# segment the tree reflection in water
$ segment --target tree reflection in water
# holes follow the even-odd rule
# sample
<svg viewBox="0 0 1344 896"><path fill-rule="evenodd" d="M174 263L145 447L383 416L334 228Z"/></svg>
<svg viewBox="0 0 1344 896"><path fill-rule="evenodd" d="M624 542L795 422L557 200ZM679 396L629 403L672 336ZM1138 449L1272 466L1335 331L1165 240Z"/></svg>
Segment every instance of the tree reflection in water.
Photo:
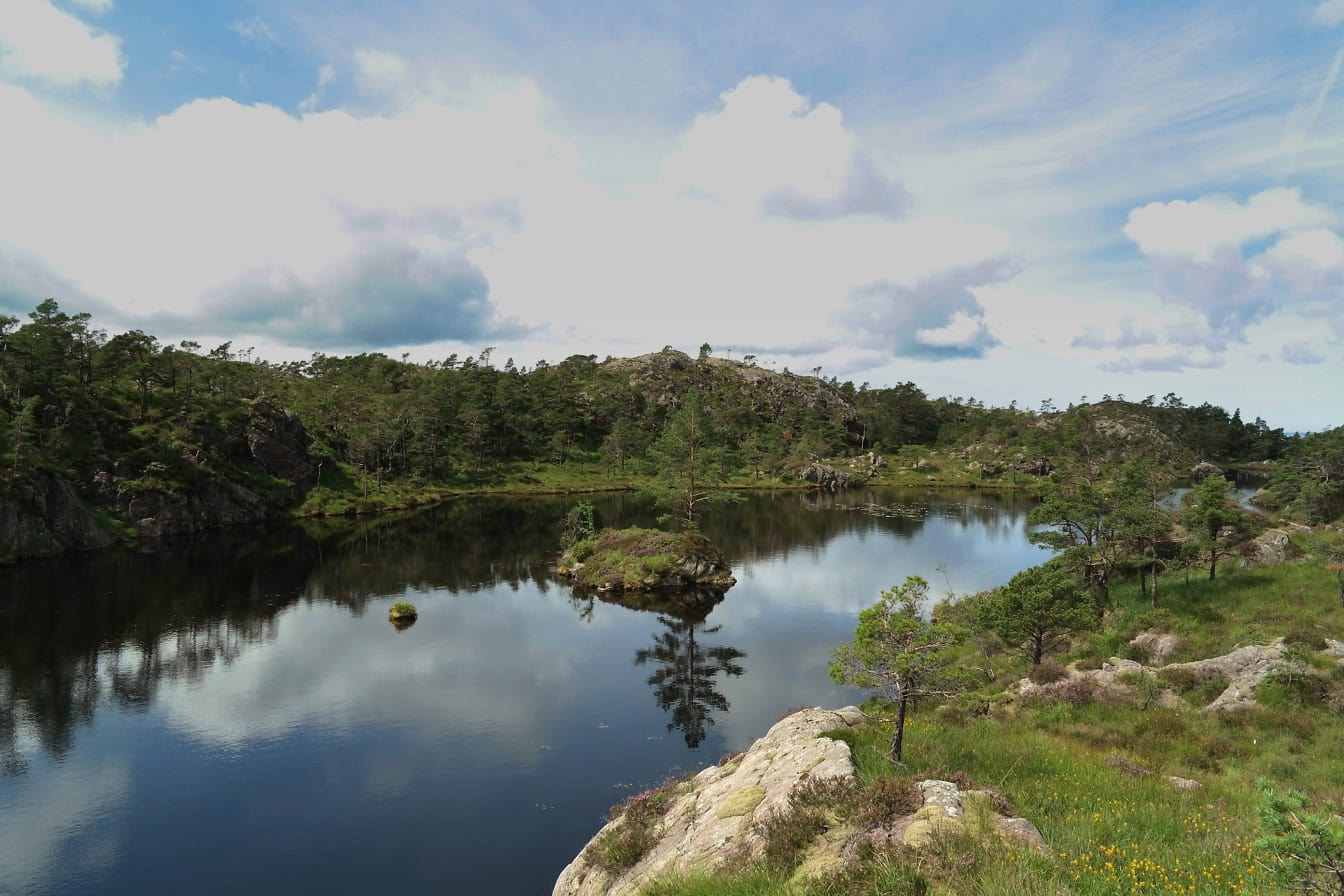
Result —
<svg viewBox="0 0 1344 896"><path fill-rule="evenodd" d="M681 613L659 613L658 620L666 629L655 636L653 648L642 648L636 651L634 661L636 666L657 665L647 682L653 689L658 707L672 714L666 730L680 730L688 747L697 748L706 736L706 726L715 724L711 712L726 712L729 708L728 699L715 688L717 675L741 676L746 670L738 661L745 658L745 653L732 646L703 644L697 637L718 633L720 626L706 627L705 620L711 608L722 598L721 594L716 597L687 604Z"/></svg>

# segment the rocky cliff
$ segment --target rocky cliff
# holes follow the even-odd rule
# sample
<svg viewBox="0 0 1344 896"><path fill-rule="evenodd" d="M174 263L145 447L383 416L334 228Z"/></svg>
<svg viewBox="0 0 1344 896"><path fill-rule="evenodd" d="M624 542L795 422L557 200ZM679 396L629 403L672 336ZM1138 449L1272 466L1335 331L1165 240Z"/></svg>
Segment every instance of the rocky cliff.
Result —
<svg viewBox="0 0 1344 896"><path fill-rule="evenodd" d="M0 565L23 559L44 557L68 551L91 550L106 547L114 541L113 537L101 527L92 513L69 483L56 477L44 476L15 483L0 491Z"/></svg>

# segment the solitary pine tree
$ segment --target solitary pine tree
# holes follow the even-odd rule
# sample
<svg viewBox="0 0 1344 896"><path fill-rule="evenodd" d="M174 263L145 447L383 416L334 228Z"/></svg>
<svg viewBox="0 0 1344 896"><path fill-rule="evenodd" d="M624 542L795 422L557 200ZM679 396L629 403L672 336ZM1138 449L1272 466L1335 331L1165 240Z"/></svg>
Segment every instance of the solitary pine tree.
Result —
<svg viewBox="0 0 1344 896"><path fill-rule="evenodd" d="M1014 576L1008 584L998 589L979 606L981 623L999 635L1005 643L1023 649L1033 666L1038 665L1046 654L1062 644L1073 633L1088 628L1095 619L1091 602L1085 592L1071 575L1057 563L1048 563L1041 566L1030 568Z"/></svg>
<svg viewBox="0 0 1344 896"><path fill-rule="evenodd" d="M912 699L931 696L950 696L962 689L962 682L953 671L955 660L952 650L965 638L965 630L954 623L926 621L920 612L928 593L928 582L917 576L909 576L901 586L885 590L877 603L861 612L853 641L835 649L830 670L831 677L837 682L869 689L896 704L897 713L889 755L894 763L901 762L904 729L909 703Z"/></svg>
<svg viewBox="0 0 1344 896"><path fill-rule="evenodd" d="M737 500L738 496L722 487L724 468L722 461L726 448L719 438L699 392L693 389L684 395L678 408L668 416L661 434L648 453L658 469L656 480L650 490L659 505L668 509L672 518L686 528L697 528L700 513L706 503Z"/></svg>
<svg viewBox="0 0 1344 896"><path fill-rule="evenodd" d="M1183 496L1182 523L1209 564L1209 580L1215 579L1218 560L1255 535L1259 527L1260 519L1239 505L1231 494L1231 483L1221 477L1209 477Z"/></svg>

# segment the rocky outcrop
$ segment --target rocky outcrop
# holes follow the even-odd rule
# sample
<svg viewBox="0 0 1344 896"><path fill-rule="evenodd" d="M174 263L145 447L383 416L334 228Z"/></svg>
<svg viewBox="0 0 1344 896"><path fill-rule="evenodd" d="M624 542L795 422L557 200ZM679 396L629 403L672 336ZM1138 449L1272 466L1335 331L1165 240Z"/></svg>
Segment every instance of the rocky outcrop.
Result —
<svg viewBox="0 0 1344 896"><path fill-rule="evenodd" d="M1242 545L1240 551L1245 561L1253 564L1271 565L1283 563L1300 555L1300 550L1292 543L1289 533L1283 529L1269 529Z"/></svg>
<svg viewBox="0 0 1344 896"><path fill-rule="evenodd" d="M307 450L312 441L297 414L264 399L258 399L253 403L247 426L247 442L250 453L259 466L272 476L287 480L291 483L291 497L299 497L317 483L317 465Z"/></svg>
<svg viewBox="0 0 1344 896"><path fill-rule="evenodd" d="M1146 676L1152 676L1159 682L1158 674L1187 672L1194 676L1222 676L1228 683L1218 697L1200 710L1206 713L1232 711L1247 708L1254 704L1257 689L1264 680L1284 665L1284 639L1278 639L1269 644L1243 646L1223 655L1191 662L1166 665L1160 668L1150 667L1129 659L1115 658L1106 661L1097 669L1080 669L1074 663L1062 679L1039 685L1026 677L1013 685L1009 692L1023 698L1066 700L1077 698L1131 700L1138 696L1136 684ZM1153 696L1158 705L1179 705L1179 698L1170 690L1158 688Z"/></svg>
<svg viewBox="0 0 1344 896"><path fill-rule="evenodd" d="M698 868L714 869L741 855L760 856L765 844L756 826L775 813L787 811L794 788L805 781L854 778L854 766L849 746L841 741L817 737L825 731L851 727L863 721L863 716L855 707L832 711L808 708L780 720L740 758L721 766L710 767L695 775L666 811L654 846L633 866L614 878L588 861L587 849L562 871L553 890L554 896L623 896L635 893L653 876ZM620 816L600 830L594 841L624 822Z"/></svg>
<svg viewBox="0 0 1344 896"><path fill-rule="evenodd" d="M261 522L267 518L267 506L262 498L248 489L228 481L211 479L201 482L190 496L175 495L159 490L148 490L137 493L127 503L127 512L132 524L144 537L161 537L192 535L212 528Z"/></svg>
<svg viewBox="0 0 1344 896"><path fill-rule="evenodd" d="M1012 470L1017 473L1039 476L1045 476L1050 474L1054 468L1050 461L1043 459L1025 459L1016 462L1012 466Z"/></svg>
<svg viewBox="0 0 1344 896"><path fill-rule="evenodd" d="M1202 461L1191 469L1190 476L1191 480L1197 484L1201 483L1211 477L1223 478L1225 475L1224 471L1217 466L1206 461Z"/></svg>
<svg viewBox="0 0 1344 896"><path fill-rule="evenodd" d="M1175 634L1149 630L1141 632L1128 642L1128 646L1142 652L1148 656L1149 663L1155 666L1161 666L1183 646L1182 640Z"/></svg>
<svg viewBox="0 0 1344 896"><path fill-rule="evenodd" d="M652 847L632 866L613 877L590 861L590 850L625 823L624 815L611 820L558 878L552 896L625 896L636 893L653 878L697 869L712 871L730 863L760 859L765 851L764 824L774 816L791 811L794 790L810 782L854 782L857 772L847 743L819 736L825 732L853 727L865 719L854 706L833 711L817 708L800 710L779 721L741 757L704 770L682 785L663 815ZM986 791L960 790L952 781L926 780L914 785L920 798L914 812L891 819L874 828L859 830L842 823L817 837L804 855L798 876L836 869L855 860L868 846L901 845L917 850L944 832L963 830L977 834L988 833L1044 851L1046 842L1028 819L1007 817L994 808L994 796Z"/></svg>
<svg viewBox="0 0 1344 896"><path fill-rule="evenodd" d="M881 468L887 466L887 460L871 451L865 454L849 459L848 464L851 469L868 479L875 477Z"/></svg>
<svg viewBox="0 0 1344 896"><path fill-rule="evenodd" d="M823 464L813 463L800 472L800 479L814 484L822 488L837 490L849 488L860 484L862 482L848 473Z"/></svg>
<svg viewBox="0 0 1344 896"><path fill-rule="evenodd" d="M113 537L103 529L69 483L59 478L46 476L13 484L0 494L0 564L53 555L68 551L92 550L106 547L113 543Z"/></svg>

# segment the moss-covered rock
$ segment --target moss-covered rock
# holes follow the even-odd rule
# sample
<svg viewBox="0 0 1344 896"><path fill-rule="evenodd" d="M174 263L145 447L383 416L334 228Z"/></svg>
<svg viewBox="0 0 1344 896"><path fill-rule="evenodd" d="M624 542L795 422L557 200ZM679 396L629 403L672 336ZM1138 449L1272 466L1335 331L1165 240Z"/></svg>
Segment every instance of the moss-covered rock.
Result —
<svg viewBox="0 0 1344 896"><path fill-rule="evenodd" d="M692 588L726 590L736 582L720 550L699 532L669 532L651 529L632 528L619 530L604 529L591 537L580 541L567 550L558 563L557 574L580 586L602 591L622 591L667 588Z"/></svg>

